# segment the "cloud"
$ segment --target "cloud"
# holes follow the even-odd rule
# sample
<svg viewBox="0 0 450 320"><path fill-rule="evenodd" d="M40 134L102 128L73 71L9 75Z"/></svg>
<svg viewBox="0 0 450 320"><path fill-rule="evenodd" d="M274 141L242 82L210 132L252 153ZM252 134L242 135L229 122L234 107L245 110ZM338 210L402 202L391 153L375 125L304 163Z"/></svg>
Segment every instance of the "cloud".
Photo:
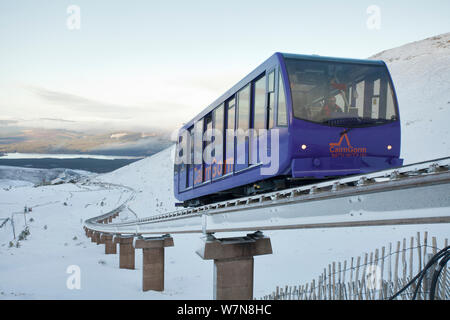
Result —
<svg viewBox="0 0 450 320"><path fill-rule="evenodd" d="M119 103L110 103L80 95L57 90L53 90L34 85L21 86L40 101L32 105L34 112L38 112L37 117L28 120L37 121L38 126L78 129L95 127L96 129L105 128L130 129L135 130L140 129L144 130L153 129L171 131L192 118L205 107L207 103L198 103L191 105L188 101L194 100L198 102L201 96L192 96L191 88L184 88L178 90L172 88L171 93L152 88L156 92L154 96L150 95L138 101L131 101L126 105Z"/></svg>
<svg viewBox="0 0 450 320"><path fill-rule="evenodd" d="M39 87L31 86L27 88L40 98L53 104L56 104L63 108L70 109L82 113L87 113L100 115L107 118L118 118L123 119L132 118L129 116L126 115L149 111L144 108L133 106L125 106L102 102L77 95L64 92L50 90Z"/></svg>
<svg viewBox="0 0 450 320"><path fill-rule="evenodd" d="M11 125L19 123L18 122L18 120L1 120L0 118L0 125L3 126Z"/></svg>
<svg viewBox="0 0 450 320"><path fill-rule="evenodd" d="M69 120L56 118L40 118L39 120L47 121L62 122L71 123L75 123L76 121Z"/></svg>

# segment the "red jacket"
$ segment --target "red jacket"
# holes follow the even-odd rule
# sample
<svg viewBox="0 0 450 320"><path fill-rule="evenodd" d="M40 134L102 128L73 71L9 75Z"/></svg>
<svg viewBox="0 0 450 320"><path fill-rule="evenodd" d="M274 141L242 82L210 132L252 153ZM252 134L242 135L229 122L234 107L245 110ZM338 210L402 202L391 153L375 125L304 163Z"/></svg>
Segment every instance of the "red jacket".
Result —
<svg viewBox="0 0 450 320"><path fill-rule="evenodd" d="M334 106L330 106L326 105L323 107L322 112L323 115L328 117L332 115L330 114L334 112L337 113L342 113L342 109L337 105L335 104Z"/></svg>

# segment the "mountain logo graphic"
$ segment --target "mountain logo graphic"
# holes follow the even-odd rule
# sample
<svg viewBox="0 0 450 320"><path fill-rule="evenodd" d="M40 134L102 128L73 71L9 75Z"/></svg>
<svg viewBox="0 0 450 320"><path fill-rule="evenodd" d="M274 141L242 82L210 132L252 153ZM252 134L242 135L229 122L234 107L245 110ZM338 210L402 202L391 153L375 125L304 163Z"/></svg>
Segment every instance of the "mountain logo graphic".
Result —
<svg viewBox="0 0 450 320"><path fill-rule="evenodd" d="M339 141L336 143L329 143L330 148L329 149L331 154L333 158L338 157L359 157L366 156L367 152L367 148L363 147L355 147L351 145L349 138L346 132L341 137ZM345 144L343 144L344 140L345 138Z"/></svg>

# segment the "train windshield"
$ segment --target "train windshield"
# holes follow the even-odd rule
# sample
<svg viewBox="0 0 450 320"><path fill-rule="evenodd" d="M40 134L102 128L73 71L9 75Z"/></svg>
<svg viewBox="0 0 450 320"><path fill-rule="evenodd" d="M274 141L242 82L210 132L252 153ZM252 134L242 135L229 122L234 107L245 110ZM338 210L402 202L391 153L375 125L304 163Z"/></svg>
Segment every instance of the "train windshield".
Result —
<svg viewBox="0 0 450 320"><path fill-rule="evenodd" d="M295 118L311 121L331 126L358 127L377 125L392 122L398 120L396 101L386 67L374 65L320 61L309 61L294 59L286 59L286 65L289 78L293 107L293 113Z"/></svg>

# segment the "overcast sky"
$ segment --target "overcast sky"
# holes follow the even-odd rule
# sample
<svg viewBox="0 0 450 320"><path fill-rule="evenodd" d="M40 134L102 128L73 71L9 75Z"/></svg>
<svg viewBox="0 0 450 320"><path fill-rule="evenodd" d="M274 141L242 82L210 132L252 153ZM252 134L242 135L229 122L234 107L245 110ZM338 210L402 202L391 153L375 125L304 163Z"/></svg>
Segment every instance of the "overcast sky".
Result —
<svg viewBox="0 0 450 320"><path fill-rule="evenodd" d="M21 124L50 127L77 128L105 128L146 130L157 127L174 128L189 120L276 51L344 57L365 58L383 50L450 31L450 0L418 1L367 1L361 0L323 1L261 1L189 1L33 0L0 0L0 125L5 125L5 120L20 120ZM76 11L67 12L70 5L75 5L81 10L78 21ZM380 19L374 20L378 13L369 8L374 5L380 9Z"/></svg>

